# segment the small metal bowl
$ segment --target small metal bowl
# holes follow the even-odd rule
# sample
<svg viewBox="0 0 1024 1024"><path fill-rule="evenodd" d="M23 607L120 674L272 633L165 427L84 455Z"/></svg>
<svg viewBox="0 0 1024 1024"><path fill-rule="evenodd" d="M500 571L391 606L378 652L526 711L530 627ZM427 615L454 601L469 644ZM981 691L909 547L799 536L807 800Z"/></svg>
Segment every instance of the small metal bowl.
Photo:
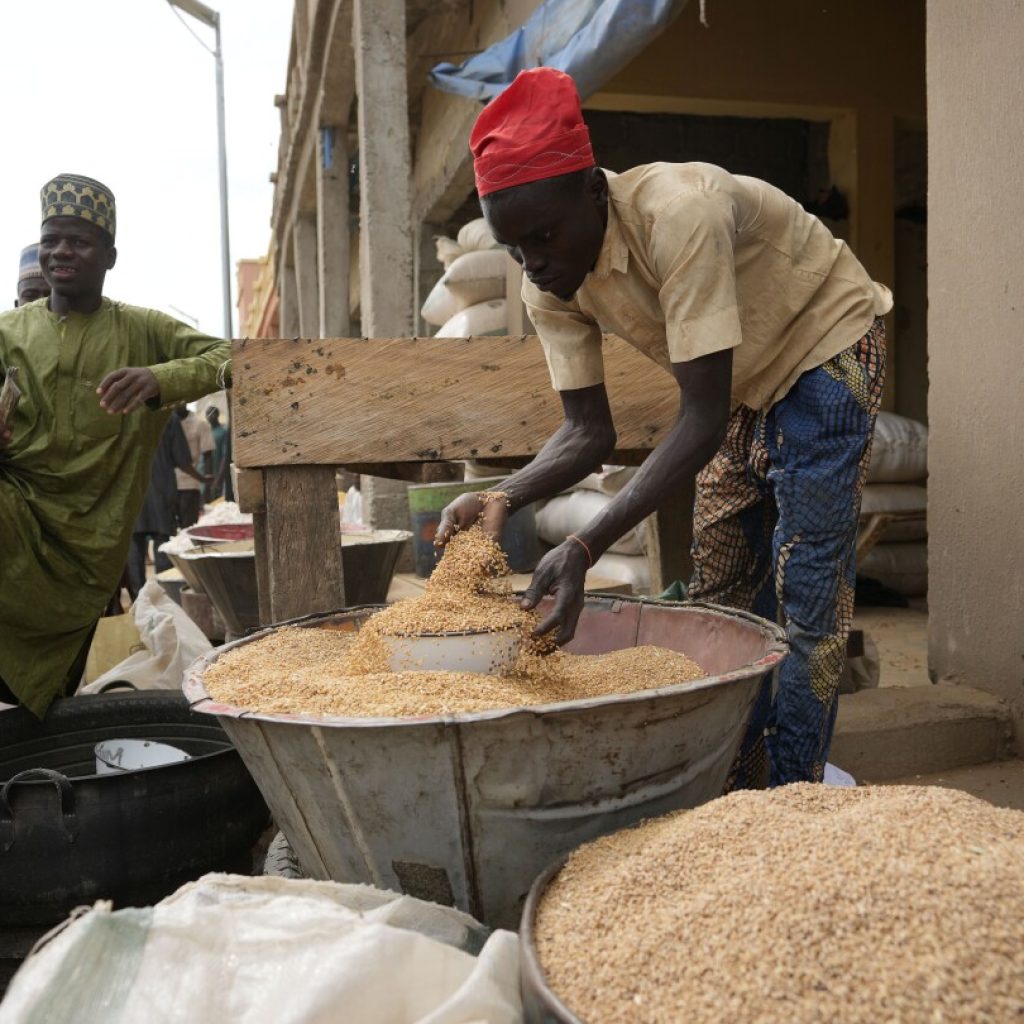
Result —
<svg viewBox="0 0 1024 1024"><path fill-rule="evenodd" d="M384 639L390 651L390 667L393 672L425 671L429 672L446 671L493 675L499 675L511 668L517 660L521 644L521 633L517 627L498 630L470 630L457 632L401 635L386 635Z"/></svg>

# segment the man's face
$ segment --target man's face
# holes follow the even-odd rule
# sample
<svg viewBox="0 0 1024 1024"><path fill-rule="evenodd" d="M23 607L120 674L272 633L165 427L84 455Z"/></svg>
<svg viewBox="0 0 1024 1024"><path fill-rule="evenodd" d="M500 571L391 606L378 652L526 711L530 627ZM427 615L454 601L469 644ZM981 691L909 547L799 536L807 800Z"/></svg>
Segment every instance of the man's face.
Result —
<svg viewBox="0 0 1024 1024"><path fill-rule="evenodd" d="M567 300L577 291L596 262L602 246L607 218L607 183L603 172L596 168L590 171L578 172L517 186L485 196L482 202L483 213L494 236L522 266L529 280L541 290Z"/></svg>
<svg viewBox="0 0 1024 1024"><path fill-rule="evenodd" d="M106 272L113 267L116 260L116 250L103 230L79 217L53 217L42 224L39 252L39 262L44 275L55 293L70 298L101 294Z"/></svg>
<svg viewBox="0 0 1024 1024"><path fill-rule="evenodd" d="M23 306L38 299L50 296L51 288L44 278L40 276L24 278L18 284L16 306Z"/></svg>

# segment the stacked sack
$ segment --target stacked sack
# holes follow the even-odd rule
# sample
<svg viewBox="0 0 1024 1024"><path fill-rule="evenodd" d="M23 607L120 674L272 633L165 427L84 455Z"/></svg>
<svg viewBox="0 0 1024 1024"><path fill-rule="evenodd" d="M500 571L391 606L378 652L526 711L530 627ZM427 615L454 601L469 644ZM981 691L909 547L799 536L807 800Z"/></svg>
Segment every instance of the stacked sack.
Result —
<svg viewBox="0 0 1024 1024"><path fill-rule="evenodd" d="M441 236L436 241L438 258L445 268L445 273L431 291L421 309L421 315L427 323L439 327L434 336L460 338L484 335L499 335L507 333L507 319L505 295L507 258L504 249L498 247L484 219L479 218L466 224L458 233L457 240Z"/></svg>
<svg viewBox="0 0 1024 1024"><path fill-rule="evenodd" d="M871 514L893 511L926 511L927 503L926 479L928 430L926 426L914 420L888 412L880 412L877 417L871 460L862 499L861 520L863 525ZM857 566L858 575L872 578L908 597L923 595L927 590L927 524L923 517L890 523L880 540Z"/></svg>
<svg viewBox="0 0 1024 1024"><path fill-rule="evenodd" d="M605 508L637 471L631 467L604 466L601 472L589 475L573 490L549 500L536 514L537 535L548 544L555 545L562 543L569 534L578 533L599 513ZM593 571L597 576L630 584L634 594L647 594L650 590L650 576L649 565L645 552L647 520L620 537L594 564Z"/></svg>

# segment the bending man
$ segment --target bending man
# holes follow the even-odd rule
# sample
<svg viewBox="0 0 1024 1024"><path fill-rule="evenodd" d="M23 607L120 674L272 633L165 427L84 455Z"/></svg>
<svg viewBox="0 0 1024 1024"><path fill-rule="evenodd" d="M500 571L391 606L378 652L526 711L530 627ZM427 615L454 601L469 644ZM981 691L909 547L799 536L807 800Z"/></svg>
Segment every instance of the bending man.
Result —
<svg viewBox="0 0 1024 1024"><path fill-rule="evenodd" d="M628 485L587 527L543 557L523 602L528 608L553 593L554 608L538 627L568 642L581 612L586 569L616 540L697 474L691 596L776 617L780 605L791 646L774 696L766 679L744 741L734 786L821 779L830 742L853 602L855 540L861 492L883 380L885 314L891 304L846 246L790 197L766 183L706 164L650 164L614 176L597 167L572 80L551 68L528 70L481 112L470 138L478 190L491 231L525 270L523 295L564 407L565 421L530 466L503 482L511 510L569 488L610 456L616 437L604 383L601 332L616 333L666 369L679 385L680 411L677 421ZM499 534L508 508L467 494L448 507L438 532L439 544L482 514L485 527Z"/></svg>

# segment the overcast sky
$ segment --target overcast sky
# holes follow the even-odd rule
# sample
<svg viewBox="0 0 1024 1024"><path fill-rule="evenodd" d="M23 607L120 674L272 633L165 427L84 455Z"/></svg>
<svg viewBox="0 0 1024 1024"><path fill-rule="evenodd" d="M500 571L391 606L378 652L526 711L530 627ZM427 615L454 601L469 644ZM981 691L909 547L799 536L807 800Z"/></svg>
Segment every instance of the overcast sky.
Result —
<svg viewBox="0 0 1024 1024"><path fill-rule="evenodd" d="M99 179L116 195L118 264L107 276L107 296L173 313L175 306L211 333L222 334L219 208L214 61L174 15L166 0L51 0L44 4L0 0L0 86L4 131L0 162L0 191L5 207L0 233L0 299L0 309L13 305L20 248L39 238L39 188L56 173L75 172ZM275 169L280 121L272 97L284 91L293 4L288 0L206 0L221 13L225 65L231 259L264 255L269 241L272 192L268 174ZM212 49L214 33L183 15Z"/></svg>

